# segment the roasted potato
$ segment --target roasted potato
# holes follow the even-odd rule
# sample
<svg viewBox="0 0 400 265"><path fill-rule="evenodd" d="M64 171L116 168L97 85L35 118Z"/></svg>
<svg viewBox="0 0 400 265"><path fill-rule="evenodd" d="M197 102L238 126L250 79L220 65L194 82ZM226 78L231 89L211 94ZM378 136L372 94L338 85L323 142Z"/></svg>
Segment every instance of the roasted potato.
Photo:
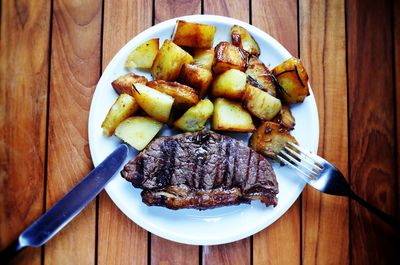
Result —
<svg viewBox="0 0 400 265"><path fill-rule="evenodd" d="M270 120L276 116L280 112L281 108L281 101L278 99L272 96L266 92L260 89L246 83L246 89L243 96L243 101L245 106L249 111L249 112L263 121Z"/></svg>
<svg viewBox="0 0 400 265"><path fill-rule="evenodd" d="M295 119L291 112L290 108L288 106L284 105L282 105L280 112L272 121L277 123L281 126L286 128L289 130L290 130L294 129L295 123Z"/></svg>
<svg viewBox="0 0 400 265"><path fill-rule="evenodd" d="M118 78L111 83L111 84L114 89L119 95L124 93L133 96L132 88L132 84L137 83L146 84L147 80L148 81L146 77L134 74L135 73L130 73L123 75Z"/></svg>
<svg viewBox="0 0 400 265"><path fill-rule="evenodd" d="M135 113L139 107L139 106L135 99L131 96L127 94L121 94L109 110L101 126L103 129L103 134L106 136L111 136L114 132L116 127L124 120Z"/></svg>
<svg viewBox="0 0 400 265"><path fill-rule="evenodd" d="M212 102L208 99L201 100L197 105L190 108L176 121L175 120L174 126L185 132L191 132L198 131L204 129L206 121L211 117L214 108Z"/></svg>
<svg viewBox="0 0 400 265"><path fill-rule="evenodd" d="M211 25L203 24L188 22L180 20L177 20L174 32L172 37L172 41L178 45L187 47L198 48L209 48L213 47L213 43L214 37L216 31L216 27Z"/></svg>
<svg viewBox="0 0 400 265"><path fill-rule="evenodd" d="M149 117L135 116L137 117L132 117L128 118L118 125L115 131L115 135L119 138L133 147L139 151L143 150L147 145L157 134L163 126L163 124Z"/></svg>
<svg viewBox="0 0 400 265"><path fill-rule="evenodd" d="M177 82L170 82L162 80L155 80L153 81L149 81L146 85L159 91L171 96L175 99L173 106L178 109L186 109L197 104L199 101L199 97L196 91L192 88L188 86L181 84Z"/></svg>
<svg viewBox="0 0 400 265"><path fill-rule="evenodd" d="M125 62L125 68L129 69L136 68L143 68L147 69L151 68L154 60L158 52L159 48L159 40L160 39L156 38L155 39L151 39L141 44L134 50L130 53Z"/></svg>
<svg viewBox="0 0 400 265"><path fill-rule="evenodd" d="M257 128L256 132L253 133L250 139L249 144L250 147L257 152L265 156L275 159L275 155L279 153L283 148L288 141L298 144L296 140L292 135L290 135L289 131L279 126L279 124L272 122L265 122Z"/></svg>
<svg viewBox="0 0 400 265"><path fill-rule="evenodd" d="M221 97L235 99L241 99L246 88L246 81L247 77L245 73L241 71L235 69L231 69L226 71L218 76L213 80L211 91L211 95L214 97Z"/></svg>
<svg viewBox="0 0 400 265"><path fill-rule="evenodd" d="M158 80L159 79L167 81L175 81L179 74L181 70L183 64L188 63L193 63L193 57L188 53L177 45L169 40L165 40L163 44L158 52L151 69L151 73L154 79Z"/></svg>
<svg viewBox="0 0 400 265"><path fill-rule="evenodd" d="M215 48L214 58L213 65L213 70L215 74L219 74L224 72L230 69L235 69L245 72L247 65L247 55L239 48L226 41L222 41Z"/></svg>
<svg viewBox="0 0 400 265"><path fill-rule="evenodd" d="M241 105L239 102L230 101L230 100L222 98L217 98L214 102L214 112L212 122L212 129L215 130L225 131L246 132L253 132L255 129L251 116Z"/></svg>
<svg viewBox="0 0 400 265"><path fill-rule="evenodd" d="M277 79L280 88L279 91L281 97L286 103L291 104L300 102L304 102L305 97L309 95L308 80L308 76L299 58L292 57L274 68L273 73Z"/></svg>
<svg viewBox="0 0 400 265"><path fill-rule="evenodd" d="M234 25L231 29L232 44L246 51L250 54L258 57L260 54L260 49L257 43L254 39L246 29L240 26L236 25Z"/></svg>
<svg viewBox="0 0 400 265"><path fill-rule="evenodd" d="M250 56L248 62L248 66L246 72L246 73L250 78L249 77L250 84L254 86L259 87L261 87L257 85L259 84L262 88L273 96L276 96L276 86L271 72L260 59L255 56ZM253 82L259 83L257 84L253 84L255 83Z"/></svg>
<svg viewBox="0 0 400 265"><path fill-rule="evenodd" d="M209 87L213 77L211 71L208 70L201 67L197 65L191 64L184 64L182 67L178 80L182 83L194 88L198 93L201 99L202 98L204 97Z"/></svg>
<svg viewBox="0 0 400 265"><path fill-rule="evenodd" d="M150 116L159 121L164 123L168 121L171 110L174 102L174 98L166 94L154 89L142 84L137 83L133 85L133 89L134 97L137 102L142 109Z"/></svg>
<svg viewBox="0 0 400 265"><path fill-rule="evenodd" d="M194 64L201 66L201 67L210 71L212 70L212 66L214 58L214 49L194 49L193 54Z"/></svg>

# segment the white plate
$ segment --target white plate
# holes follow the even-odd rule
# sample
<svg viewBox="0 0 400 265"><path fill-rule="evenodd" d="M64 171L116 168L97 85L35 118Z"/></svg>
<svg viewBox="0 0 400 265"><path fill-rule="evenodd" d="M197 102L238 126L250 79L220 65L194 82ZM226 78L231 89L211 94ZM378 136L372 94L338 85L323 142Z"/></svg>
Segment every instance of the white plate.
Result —
<svg viewBox="0 0 400 265"><path fill-rule="evenodd" d="M203 211L188 209L175 211L160 207L149 207L142 203L140 195L141 190L137 189L117 174L107 186L106 191L117 206L131 219L146 230L163 238L182 243L200 245L210 245L226 243L238 240L254 234L270 225L287 211L299 196L305 186L304 182L288 169L277 164L273 164L277 177L280 191L278 197L279 201L277 207L266 207L259 202L253 202L249 205L232 206ZM230 40L230 29L232 25L237 24L246 28L260 45L261 51L261 59L268 67L272 68L291 56L289 52L279 43L269 35L257 28L241 21L226 17L209 15L194 15L169 20L154 26L144 31L131 40L116 54L107 67L101 77L94 94L91 105L89 119L89 140L90 150L93 162L96 166L121 143L116 137L107 138L102 135L101 123L117 96L110 84L114 79L127 72L124 68L124 62L130 52L141 43L151 38L160 37L160 44L166 39L170 38L177 19L215 25L217 29L214 41L214 45L223 40ZM301 104L294 106L292 110L296 120L296 126L293 134L303 147L316 152L318 147L319 127L317 109L312 90L310 96ZM137 70L135 73L144 75L150 79L149 72ZM137 152L130 148L129 159L133 158ZM165 125L163 135L167 135L171 133Z"/></svg>

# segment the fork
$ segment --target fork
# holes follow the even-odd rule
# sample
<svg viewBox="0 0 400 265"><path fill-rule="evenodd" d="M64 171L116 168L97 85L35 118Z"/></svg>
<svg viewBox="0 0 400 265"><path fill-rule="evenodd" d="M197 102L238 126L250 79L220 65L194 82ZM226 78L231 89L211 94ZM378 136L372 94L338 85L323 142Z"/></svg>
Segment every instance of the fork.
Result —
<svg viewBox="0 0 400 265"><path fill-rule="evenodd" d="M311 152L291 142L287 142L281 151L275 157L282 163L297 171L299 174L309 185L322 192L331 195L346 196L356 201L387 223L398 230L400 229L400 222L393 217L383 212L366 201L353 192L343 175L336 167L326 160Z"/></svg>

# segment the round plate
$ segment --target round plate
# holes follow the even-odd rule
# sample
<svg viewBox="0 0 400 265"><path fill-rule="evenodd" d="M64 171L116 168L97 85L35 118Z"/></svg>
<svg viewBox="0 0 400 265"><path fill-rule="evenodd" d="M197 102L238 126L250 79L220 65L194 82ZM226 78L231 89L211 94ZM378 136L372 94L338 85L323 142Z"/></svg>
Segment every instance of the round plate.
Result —
<svg viewBox="0 0 400 265"><path fill-rule="evenodd" d="M176 242L199 245L210 245L227 243L244 238L256 233L270 225L287 211L295 201L303 190L305 183L291 170L276 163L273 163L279 185L278 204L275 208L271 207L266 207L258 201L253 201L250 205L246 204L219 208L202 211L191 209L185 209L176 211L161 207L150 207L141 202L140 189L135 188L120 176L119 171L106 187L106 191L117 206L131 219L137 224L153 234ZM121 143L116 137L106 137L102 135L101 124L107 113L117 96L110 84L113 80L128 72L124 67L125 60L130 52L143 42L153 38L160 38L160 45L167 39L171 37L177 19L213 25L217 27L214 41L214 45L223 40L231 41L230 28L235 24L245 27L257 41L261 49L260 59L271 69L286 59L291 57L290 53L278 42L266 33L255 27L241 21L226 17L209 15L193 15L173 19L163 22L144 31L127 43L113 58L102 75L93 96L89 117L89 139L90 151L95 167ZM292 106L292 111L296 121L296 126L292 133L296 138L300 145L316 153L318 147L319 127L316 103L310 87L310 95L303 103ZM145 76L151 80L149 71L134 70L134 72ZM130 147L129 156L125 162L133 158L138 153ZM165 125L161 135L171 135L171 131ZM236 136L232 132L230 136Z"/></svg>

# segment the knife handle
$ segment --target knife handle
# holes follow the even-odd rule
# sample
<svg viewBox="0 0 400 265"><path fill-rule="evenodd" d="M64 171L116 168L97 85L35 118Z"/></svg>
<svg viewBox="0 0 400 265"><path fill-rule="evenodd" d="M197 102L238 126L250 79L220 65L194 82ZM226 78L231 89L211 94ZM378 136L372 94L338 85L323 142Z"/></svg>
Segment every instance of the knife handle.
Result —
<svg viewBox="0 0 400 265"><path fill-rule="evenodd" d="M22 250L27 246L22 246L19 241L19 239L17 239L11 244L3 250L1 251L0 256L0 263L3 264L7 264Z"/></svg>

